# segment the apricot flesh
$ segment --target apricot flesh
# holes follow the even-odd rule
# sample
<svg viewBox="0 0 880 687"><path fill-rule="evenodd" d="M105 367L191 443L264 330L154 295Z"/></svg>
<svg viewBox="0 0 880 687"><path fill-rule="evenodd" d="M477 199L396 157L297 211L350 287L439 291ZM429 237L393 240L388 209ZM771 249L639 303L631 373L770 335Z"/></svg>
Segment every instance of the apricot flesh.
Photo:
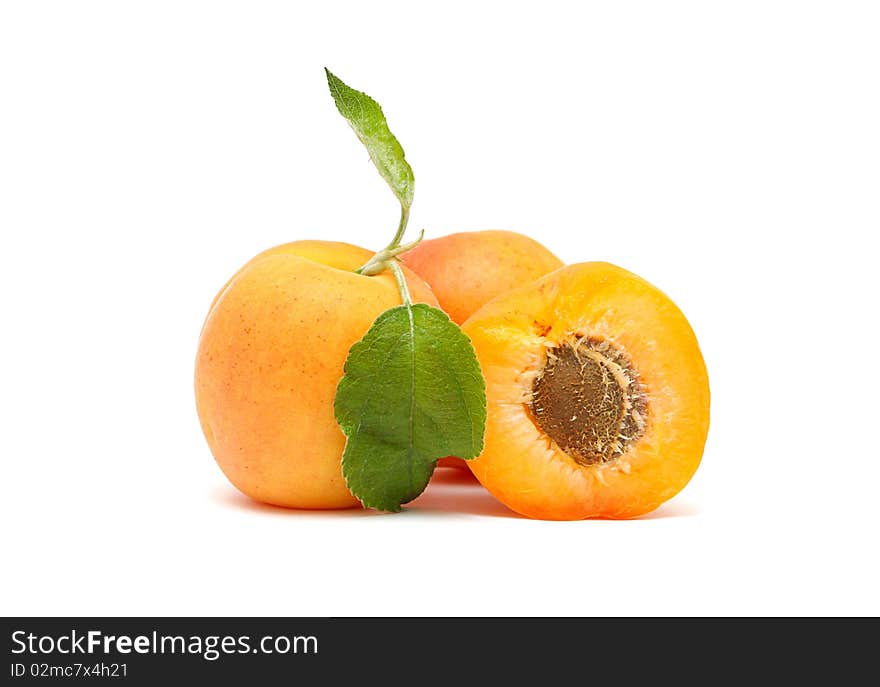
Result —
<svg viewBox="0 0 880 687"><path fill-rule="evenodd" d="M335 419L333 402L348 351L383 311L401 304L401 297L392 273L366 277L353 272L373 255L371 251L348 244L324 241L299 241L278 246L256 256L231 278L214 300L200 335L195 370L196 404L201 425L216 462L233 485L253 499L278 506L311 509L343 508L360 505L344 482L340 463L346 440ZM404 267L412 301L438 305L428 285Z"/></svg>
<svg viewBox="0 0 880 687"><path fill-rule="evenodd" d="M562 266L563 262L541 244L527 236L512 231L486 230L484 231L462 232L424 241L402 256L403 262L430 285L441 306L454 322L461 324L484 303L501 294L524 285Z"/></svg>
<svg viewBox="0 0 880 687"><path fill-rule="evenodd" d="M468 465L481 483L509 508L528 517L556 520L595 518L631 518L650 512L682 490L700 463L708 430L710 394L705 364L696 338L685 316L665 294L638 276L608 263L593 262L566 266L526 286L497 297L473 314L463 325L477 352L487 384L488 414L484 452ZM549 382L555 373L562 381Z"/></svg>

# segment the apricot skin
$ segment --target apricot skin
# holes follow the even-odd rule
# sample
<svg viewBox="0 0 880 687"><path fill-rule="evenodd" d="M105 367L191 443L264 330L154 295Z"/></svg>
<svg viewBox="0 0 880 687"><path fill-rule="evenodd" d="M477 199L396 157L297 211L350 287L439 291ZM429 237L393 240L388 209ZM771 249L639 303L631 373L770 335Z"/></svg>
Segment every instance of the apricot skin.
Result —
<svg viewBox="0 0 880 687"><path fill-rule="evenodd" d="M402 303L393 274L365 277L352 272L372 257L372 252L349 244L321 241L300 241L275 247L255 257L237 272L214 299L200 336L195 369L195 396L200 423L216 462L232 484L249 497L277 506L312 509L342 508L360 505L345 485L340 466L346 438L335 421L333 401L350 346L362 337L379 314ZM413 301L437 305L436 298L422 280L405 268L406 279Z"/></svg>
<svg viewBox="0 0 880 687"><path fill-rule="evenodd" d="M402 256L404 263L430 285L442 307L454 322L461 324L484 303L501 294L524 285L562 266L562 262L545 247L529 237L515 232L498 230L456 233L424 241Z"/></svg>
<svg viewBox="0 0 880 687"><path fill-rule="evenodd" d="M697 340L685 316L666 295L646 281L618 267L605 263L582 263L562 268L528 285L492 300L465 321L463 328L475 347L487 383L488 415L484 449L480 457L467 463L480 482L509 508L528 517L553 520L571 520L589 518L632 518L650 512L684 488L700 464L709 424L709 387L706 369ZM648 396L645 432L616 461L582 466L559 448L537 425L526 407L535 377L545 364L548 351L575 334L610 342L630 359Z"/></svg>

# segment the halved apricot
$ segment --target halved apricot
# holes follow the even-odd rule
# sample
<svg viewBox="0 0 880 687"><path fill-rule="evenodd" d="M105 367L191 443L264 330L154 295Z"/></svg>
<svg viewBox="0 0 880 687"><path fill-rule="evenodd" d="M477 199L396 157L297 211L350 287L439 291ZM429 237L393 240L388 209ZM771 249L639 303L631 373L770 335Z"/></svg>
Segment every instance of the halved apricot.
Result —
<svg viewBox="0 0 880 687"><path fill-rule="evenodd" d="M462 326L474 344L487 383L488 413L484 452L468 464L481 483L510 509L533 518L563 520L590 518L631 518L650 512L683 489L700 464L709 423L709 387L706 369L697 340L685 316L664 293L636 275L608 263L592 262L562 267L531 284L494 298L471 316Z"/></svg>

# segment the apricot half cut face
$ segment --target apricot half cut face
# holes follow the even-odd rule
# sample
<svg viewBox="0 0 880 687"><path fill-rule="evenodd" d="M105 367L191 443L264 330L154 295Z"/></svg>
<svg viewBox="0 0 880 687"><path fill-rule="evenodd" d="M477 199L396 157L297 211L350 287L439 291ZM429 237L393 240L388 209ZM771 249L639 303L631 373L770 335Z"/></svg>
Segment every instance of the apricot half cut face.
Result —
<svg viewBox="0 0 880 687"><path fill-rule="evenodd" d="M633 518L651 511L682 490L700 464L709 423L709 389L706 368L695 336L685 316L663 292L634 274L608 263L593 262L565 266L529 285L493 299L471 316L462 327L472 340L486 378L489 408L484 452L468 464L483 485L511 509L526 516L543 519Z"/></svg>

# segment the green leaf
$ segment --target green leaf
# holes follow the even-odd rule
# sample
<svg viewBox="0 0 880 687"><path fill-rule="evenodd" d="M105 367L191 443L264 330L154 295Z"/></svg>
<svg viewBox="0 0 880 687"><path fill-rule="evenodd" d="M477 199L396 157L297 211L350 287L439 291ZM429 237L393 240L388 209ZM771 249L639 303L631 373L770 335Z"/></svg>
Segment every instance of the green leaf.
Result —
<svg viewBox="0 0 880 687"><path fill-rule="evenodd" d="M395 307L380 315L362 339L351 347L335 397L335 417L348 438L343 456L343 473L349 489L365 506L388 511L399 511L401 504L411 501L425 489L439 458L450 455L468 459L478 456L482 449L486 417L485 383L470 340L442 311L423 304Z"/></svg>
<svg viewBox="0 0 880 687"><path fill-rule="evenodd" d="M372 160L403 206L408 210L412 205L414 189L414 175L400 144L389 129L381 108L377 102L364 93L351 88L325 68L328 84L338 110L349 123L367 149Z"/></svg>

